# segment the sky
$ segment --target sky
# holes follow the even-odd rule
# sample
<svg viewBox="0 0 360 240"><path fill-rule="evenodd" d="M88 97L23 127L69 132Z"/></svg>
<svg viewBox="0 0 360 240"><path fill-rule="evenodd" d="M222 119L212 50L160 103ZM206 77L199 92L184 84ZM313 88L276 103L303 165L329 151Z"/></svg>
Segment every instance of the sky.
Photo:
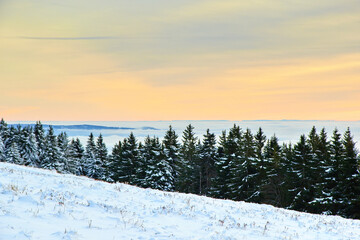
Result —
<svg viewBox="0 0 360 240"><path fill-rule="evenodd" d="M0 115L7 121L25 120L62 121L71 120L86 121L187 120L229 120L274 119L360 120L360 0L277 1L259 0L249 1L227 0L218 1L208 0L131 0L76 0L0 0Z"/></svg>

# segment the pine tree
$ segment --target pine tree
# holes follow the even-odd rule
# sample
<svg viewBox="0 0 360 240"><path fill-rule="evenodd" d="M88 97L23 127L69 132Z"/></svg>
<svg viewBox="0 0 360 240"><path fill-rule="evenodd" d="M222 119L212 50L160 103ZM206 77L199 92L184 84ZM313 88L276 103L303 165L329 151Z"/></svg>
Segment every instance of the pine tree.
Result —
<svg viewBox="0 0 360 240"><path fill-rule="evenodd" d="M266 176L266 180L265 185L261 188L261 193L263 197L263 203L270 204L276 206L281 206L285 200L285 191L286 193L285 184L285 171L284 162L282 158L283 155L282 150L278 142L278 139L274 134L267 142L264 149L264 160Z"/></svg>
<svg viewBox="0 0 360 240"><path fill-rule="evenodd" d="M355 147L355 143L352 136L349 127L344 133L342 142L344 151L343 156L339 165L341 170L338 183L335 189L336 192L341 192L341 195L338 199L340 207L338 214L347 217L356 218L360 218L360 177L359 172L358 153Z"/></svg>
<svg viewBox="0 0 360 240"><path fill-rule="evenodd" d="M28 127L27 128L19 129L18 148L19 146L20 155L23 160L25 165L32 166L36 167L39 166L39 158L37 154L37 146L35 136L32 129Z"/></svg>
<svg viewBox="0 0 360 240"><path fill-rule="evenodd" d="M176 189L181 192L190 193L196 193L198 188L196 187L197 183L196 161L197 153L196 151L197 137L195 137L194 128L190 123L186 128L183 133L183 137L182 141L183 141L180 152L180 160L178 164L180 170L178 178L177 187Z"/></svg>
<svg viewBox="0 0 360 240"><path fill-rule="evenodd" d="M212 181L214 180L216 174L215 163L217 160L217 156L216 139L215 134L211 133L208 128L207 131L200 146L199 155L198 159L199 161L198 165L200 166L200 173L199 178L200 186L199 195L209 195L211 190L212 185Z"/></svg>
<svg viewBox="0 0 360 240"><path fill-rule="evenodd" d="M149 137L145 139L145 144L146 154L143 156L146 158L145 162L147 163L146 167L145 182L146 187L149 187L155 189L170 191L174 189L173 185L174 181L172 174L172 170L170 165L165 156L161 145L159 139L155 137L151 139Z"/></svg>
<svg viewBox="0 0 360 240"><path fill-rule="evenodd" d="M330 157L330 143L327 138L327 134L324 127L319 134L319 139L317 155L317 159L319 159L319 163L320 171L317 186L317 195L315 200L311 204L313 209L318 209L318 213L329 213L329 202L331 202L331 194L328 190L328 183L330 174L332 167L332 163Z"/></svg>
<svg viewBox="0 0 360 240"><path fill-rule="evenodd" d="M62 172L64 169L64 160L61 155L59 147L58 148L57 138L54 133L54 129L50 126L45 139L45 145L44 158L42 164L41 162L41 167L46 169L55 170Z"/></svg>
<svg viewBox="0 0 360 240"><path fill-rule="evenodd" d="M1 134L0 135L0 162L5 162L6 160L6 154L5 143L4 145L3 140Z"/></svg>
<svg viewBox="0 0 360 240"><path fill-rule="evenodd" d="M294 173L293 164L295 161L295 156L296 156L293 145L290 142L289 144L283 143L282 150L282 156L283 164L282 164L284 176L283 187L282 185L283 193L282 202L280 206L283 207L288 208L292 203L296 193L297 189L294 184L297 180L297 174L295 171Z"/></svg>
<svg viewBox="0 0 360 240"><path fill-rule="evenodd" d="M94 178L96 179L99 176L97 175L99 171L98 166L96 163L96 146L93 134L91 132L88 138L87 143L85 150L85 155L83 164L83 171L87 177Z"/></svg>
<svg viewBox="0 0 360 240"><path fill-rule="evenodd" d="M46 152L46 145L45 132L43 126L40 121L37 121L34 128L34 132L35 138L37 145L37 151L38 161L37 166L40 167L44 167L44 164Z"/></svg>
<svg viewBox="0 0 360 240"><path fill-rule="evenodd" d="M341 199L342 191L336 186L341 182L340 175L341 171L340 164L344 155L344 148L341 139L341 135L336 128L333 132L332 138L330 144L330 159L328 164L328 168L325 174L325 188L323 189L325 197L323 201L323 204L328 214L332 214L334 215L339 214L341 207Z"/></svg>
<svg viewBox="0 0 360 240"><path fill-rule="evenodd" d="M211 194L211 196L218 198L229 198L230 194L230 187L229 189L231 173L230 170L230 160L231 160L229 156L231 156L230 151L227 137L226 132L227 131L223 131L222 134L219 139L219 145L217 153L217 160L215 163L216 175L212 185Z"/></svg>
<svg viewBox="0 0 360 240"><path fill-rule="evenodd" d="M20 154L16 141L12 142L10 148L9 147L6 154L7 162L16 164L21 165L24 163L23 158L22 160Z"/></svg>
<svg viewBox="0 0 360 240"><path fill-rule="evenodd" d="M109 164L109 169L112 171L109 171L109 179L106 181L113 182L118 182L121 176L122 171L122 144L120 140L117 144L115 144L112 150L112 152L109 158L110 163Z"/></svg>
<svg viewBox="0 0 360 240"><path fill-rule="evenodd" d="M139 164L137 161L139 157L139 150L137 140L131 131L129 138L125 138L122 143L119 150L119 154L115 155L116 159L113 160L116 165L114 172L113 180L115 181L124 182L132 184L136 184L141 180L137 176L137 171L140 172L139 168Z"/></svg>
<svg viewBox="0 0 360 240"><path fill-rule="evenodd" d="M85 174L81 172L81 165L83 160L84 154L84 149L78 137L75 141L75 139L72 139L69 145L68 150L68 160L67 158L68 166L68 171L73 174L79 175L83 175Z"/></svg>
<svg viewBox="0 0 360 240"><path fill-rule="evenodd" d="M103 138L101 134L100 134L97 140L95 151L96 162L95 163L97 166L98 171L97 176L98 179L106 180L109 174L107 171L107 170L109 166L108 159L108 153L106 145L103 140Z"/></svg>
<svg viewBox="0 0 360 240"><path fill-rule="evenodd" d="M176 182L179 175L180 169L178 169L179 163L178 165L179 159L179 150L180 146L178 142L178 136L173 129L171 125L170 124L169 128L164 137L163 143L164 149L164 153L166 157L167 162L168 162L171 168L172 179L173 178L174 179L173 186L178 185Z"/></svg>
<svg viewBox="0 0 360 240"><path fill-rule="evenodd" d="M292 204L290 208L301 211L308 211L308 204L313 200L314 192L314 188L312 178L312 171L311 167L312 161L312 156L313 158L311 147L307 141L306 136L302 135L298 143L294 146L295 152L295 158L293 164L293 170L296 174L296 179L293 180L294 186L292 190L296 195Z"/></svg>
<svg viewBox="0 0 360 240"><path fill-rule="evenodd" d="M59 149L62 154L65 158L68 158L69 156L69 141L68 136L66 132L61 132L57 137L57 141Z"/></svg>
<svg viewBox="0 0 360 240"><path fill-rule="evenodd" d="M1 119L0 124L0 135L2 138L5 150L5 151L10 147L11 143L9 140L10 140L10 132L9 128L7 124L4 120L5 119Z"/></svg>
<svg viewBox="0 0 360 240"><path fill-rule="evenodd" d="M242 158L243 158L241 170L242 168L244 172L241 181L241 188L243 200L248 201L256 201L258 194L257 183L259 172L257 168L256 150L254 138L249 128L244 134L243 141L243 153Z"/></svg>
<svg viewBox="0 0 360 240"><path fill-rule="evenodd" d="M264 158L264 148L266 141L266 137L264 133L260 127L259 129L254 137L255 152L256 166L258 173L257 177L254 179L256 191L254 193L251 199L251 201L259 203L262 202L263 198L261 189L263 189L266 183L266 168Z"/></svg>

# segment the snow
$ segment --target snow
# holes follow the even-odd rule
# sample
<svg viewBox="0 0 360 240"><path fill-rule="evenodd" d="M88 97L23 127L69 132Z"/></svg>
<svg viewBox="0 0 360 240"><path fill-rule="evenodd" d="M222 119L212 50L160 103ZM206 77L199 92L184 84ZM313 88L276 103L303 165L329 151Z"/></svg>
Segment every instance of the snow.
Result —
<svg viewBox="0 0 360 240"><path fill-rule="evenodd" d="M71 239L222 239L325 239L360 239L360 221L342 218L337 216L316 215L281 209L266 205L221 200L189 194L173 193L141 188L119 183L111 184L82 177L70 175L62 175L52 171L21 166L0 162L0 240L17 239L44 239L48 240Z"/></svg>

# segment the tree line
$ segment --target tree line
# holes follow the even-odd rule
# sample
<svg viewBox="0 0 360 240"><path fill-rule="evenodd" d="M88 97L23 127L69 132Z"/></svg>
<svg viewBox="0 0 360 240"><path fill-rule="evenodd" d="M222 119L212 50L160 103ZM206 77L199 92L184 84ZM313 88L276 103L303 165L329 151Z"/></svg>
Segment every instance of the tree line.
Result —
<svg viewBox="0 0 360 240"><path fill-rule="evenodd" d="M314 126L308 135L301 135L297 143L293 144L287 143L281 144L275 135L268 139L261 128L254 134L248 129L244 130L235 124L229 131L223 131L218 141L213 133L208 129L201 140L195 136L194 128L191 124L186 127L180 140L174 129L170 126L161 142L158 137L146 137L143 142L138 141L133 133L115 145L109 155L101 133L96 139L91 133L84 147L78 138L70 140L65 131L56 136L51 126L45 131L41 122L37 122L34 127L8 126L5 120L0 121L0 161L53 170L60 172L86 176L96 179L111 182L124 182L141 187L198 194L218 198L269 204L279 207L307 212L337 215L352 218L360 218L360 180L358 151L349 128L341 135L336 128L329 139L324 128L319 133Z"/></svg>

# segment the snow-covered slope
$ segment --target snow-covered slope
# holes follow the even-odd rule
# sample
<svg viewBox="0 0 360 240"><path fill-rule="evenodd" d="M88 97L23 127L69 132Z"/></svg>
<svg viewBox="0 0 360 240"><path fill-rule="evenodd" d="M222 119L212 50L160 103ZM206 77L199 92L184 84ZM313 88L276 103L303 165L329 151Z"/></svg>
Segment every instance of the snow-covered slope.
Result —
<svg viewBox="0 0 360 240"><path fill-rule="evenodd" d="M123 184L111 184L92 180L87 178L68 175L61 175L50 171L30 168L0 162L0 240L21 239L87 239L189 239L302 239L353 239L360 239L360 221L344 219L340 217L315 215L280 209L271 206L213 199L189 194L171 193L139 188Z"/></svg>

